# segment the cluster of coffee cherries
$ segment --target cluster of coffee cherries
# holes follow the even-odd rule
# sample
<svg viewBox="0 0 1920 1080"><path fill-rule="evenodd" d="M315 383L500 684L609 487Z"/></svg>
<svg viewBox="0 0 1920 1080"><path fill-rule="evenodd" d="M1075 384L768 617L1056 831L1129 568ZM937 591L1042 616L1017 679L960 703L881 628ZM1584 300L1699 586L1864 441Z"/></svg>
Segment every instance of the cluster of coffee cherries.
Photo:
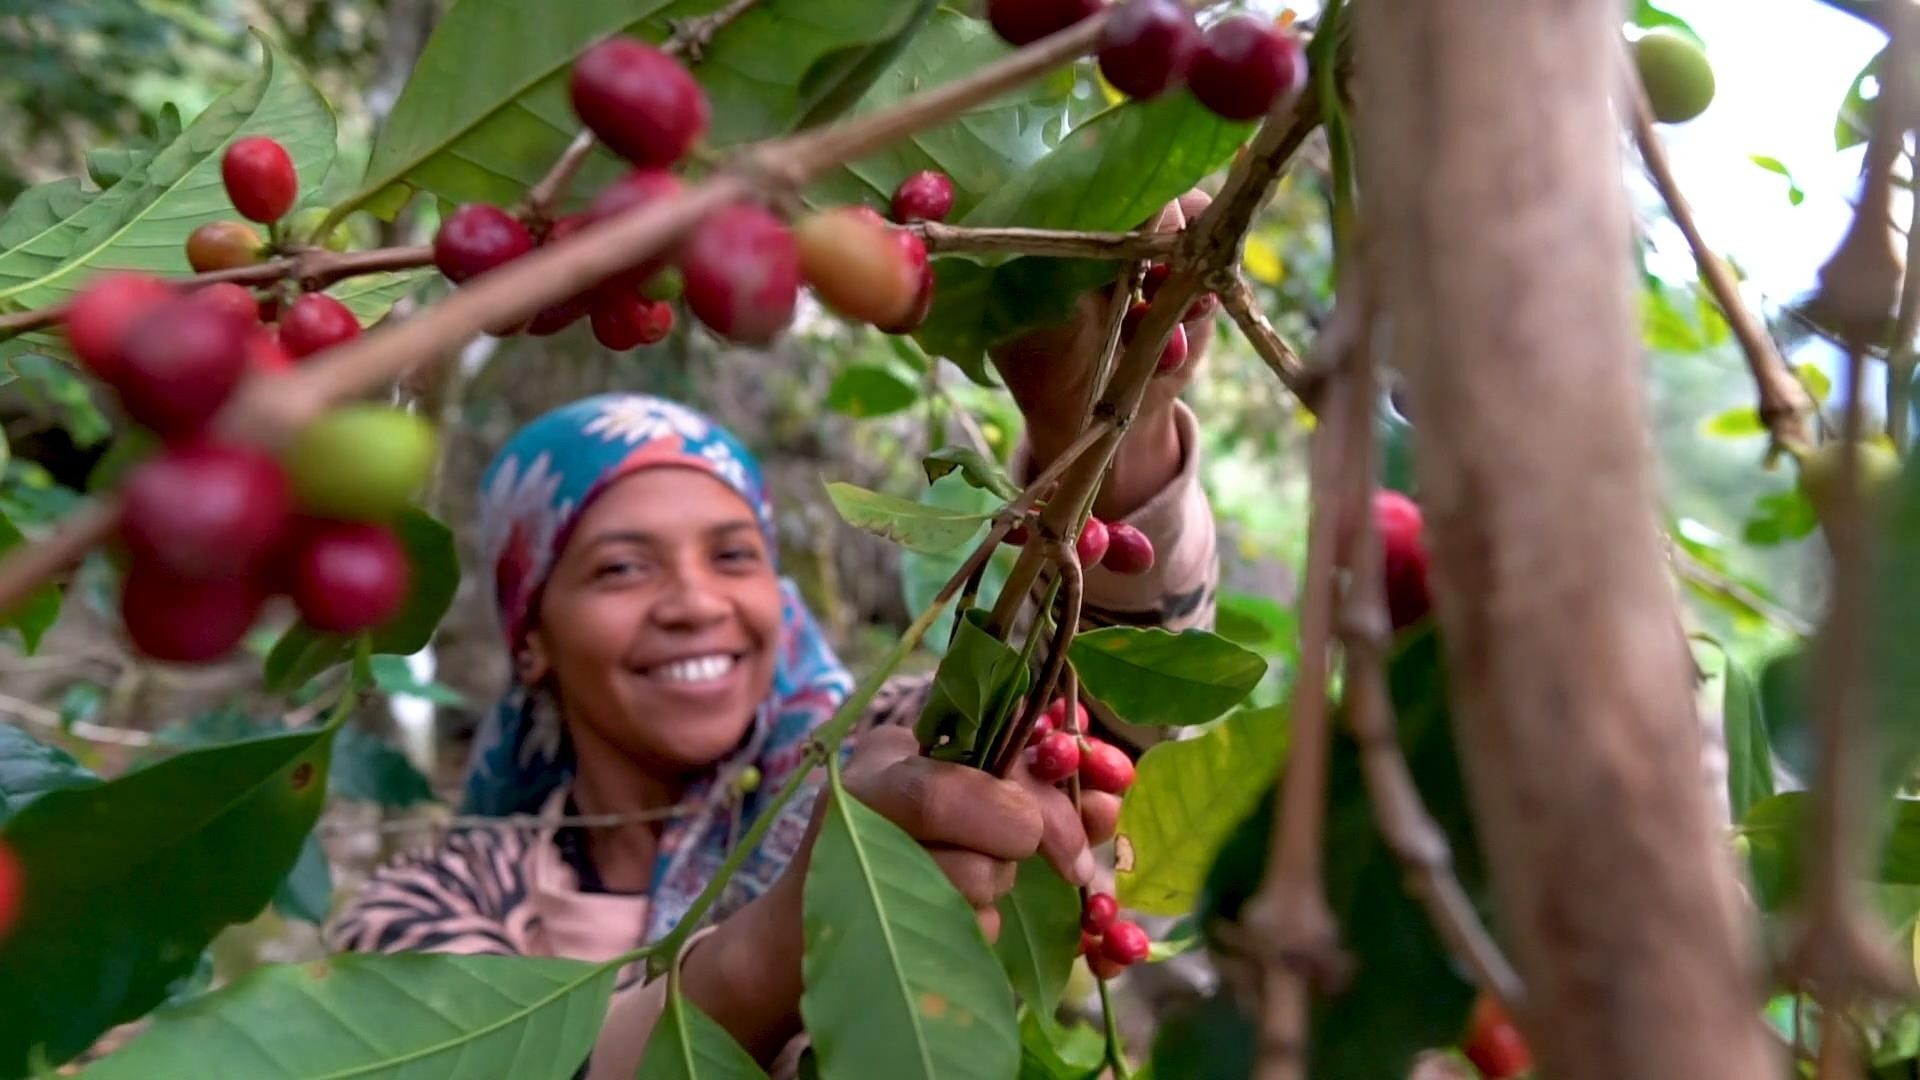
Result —
<svg viewBox="0 0 1920 1080"><path fill-rule="evenodd" d="M1123 522L1109 523L1090 515L1076 540L1076 555L1083 570L1101 566L1118 574L1133 575L1147 572L1155 563L1155 553L1150 539L1136 527ZM1025 546L1031 534L1024 523L1009 529L1002 542L1015 546Z"/></svg>
<svg viewBox="0 0 1920 1080"><path fill-rule="evenodd" d="M158 438L162 446L125 478L119 538L127 560L120 610L129 637L138 650L158 660L186 663L214 660L237 645L272 595L289 594L303 619L316 630L349 634L378 624L394 614L406 593L409 569L402 546L385 523L405 507L433 460L432 429L407 413L372 405L345 405L299 430L282 456L220 438L211 423L245 378L277 378L291 365L358 336L361 326L344 304L319 292L302 295L283 310L236 283L210 284L185 293L145 273L120 272L98 277L77 294L63 318L67 339L78 361L115 392L126 415ZM273 140L257 138L234 142L223 160L223 175L234 206L253 220L276 221L291 207L297 188L290 159Z"/></svg>
<svg viewBox="0 0 1920 1080"><path fill-rule="evenodd" d="M1089 790L1122 795L1135 781L1135 767L1131 758L1119 747L1087 735L1087 713L1084 705L1076 702L1076 723L1067 725L1065 698L1056 698L1038 718L1029 737L1027 753L1028 768L1036 778L1046 783L1060 783L1077 774L1083 787Z"/></svg>
<svg viewBox="0 0 1920 1080"><path fill-rule="evenodd" d="M698 322L725 339L747 345L767 345L791 323L803 280L827 307L848 318L869 323L888 333L906 333L921 325L931 305L934 281L924 244L916 233L890 226L876 211L855 205L807 213L792 225L762 204L741 201L712 213L671 249L646 258L545 309L522 324L492 328L494 333L548 335L587 317L599 342L619 352L662 340L674 325L673 301L680 298ZM547 222L521 220L500 207L476 202L460 206L443 222L434 242L435 264L452 283L465 283L580 229L679 195L684 185L673 171L707 131L711 109L698 83L672 55L633 38L612 38L588 50L573 66L569 87L574 111L600 142L627 160L634 168L597 194L584 211ZM906 178L892 200L897 221L943 220L954 202L953 184L942 174L926 171Z"/></svg>
<svg viewBox="0 0 1920 1080"><path fill-rule="evenodd" d="M1123 0L1102 29L1098 52L1100 71L1110 85L1135 99L1149 99L1184 83L1202 105L1225 119L1244 121L1266 116L1280 99L1297 91L1305 83L1306 59L1298 37L1258 18L1246 15L1229 17L1202 31L1188 5L1177 0ZM1019 47L1060 31L1102 10L1107 0L989 0L988 18L998 35Z"/></svg>
<svg viewBox="0 0 1920 1080"><path fill-rule="evenodd" d="M1081 919L1080 950L1094 974L1105 981L1115 978L1132 965L1146 959L1150 952L1151 940L1146 930L1137 923L1119 918L1119 907L1115 896L1107 893L1090 893L1084 902Z"/></svg>

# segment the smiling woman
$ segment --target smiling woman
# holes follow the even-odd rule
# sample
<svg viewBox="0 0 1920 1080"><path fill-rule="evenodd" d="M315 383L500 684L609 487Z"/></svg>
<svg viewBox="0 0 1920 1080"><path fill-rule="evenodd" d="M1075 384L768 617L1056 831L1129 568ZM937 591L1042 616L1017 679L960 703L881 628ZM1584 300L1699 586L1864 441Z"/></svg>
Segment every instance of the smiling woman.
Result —
<svg viewBox="0 0 1920 1080"><path fill-rule="evenodd" d="M479 739L467 782L467 810L478 815L526 815L489 828L458 828L431 850L401 858L380 871L328 929L339 949L512 954L607 960L672 931L750 827L772 813L766 833L725 887L683 955L681 986L689 999L780 1075L801 1044L802 886L821 812L818 775L779 811L770 796L813 761L807 749L853 688L794 587L777 573L772 506L756 461L735 437L681 404L639 395L606 394L559 407L517 432L486 473L479 541L493 563L496 598L515 681ZM1065 791L1018 766L1010 779L920 756L911 728L928 695L926 676L890 680L873 699L847 746L846 789L922 843L992 936L1018 860L1040 853L1071 883L1089 884L1097 866L1091 847L1111 837L1119 798L1086 791L1078 813ZM1196 422L1175 397L1194 365L1164 375L1123 443L1095 512L1144 533L1158 555L1150 571L1129 574L1095 566L1086 573L1086 621L1185 628L1209 621L1217 569L1212 521L1199 483ZM1100 304L1088 303L1073 321L1002 349L995 358L1035 437L1022 447L1014 471L1029 476L1059 452L1055 434L1077 423L1100 344ZM628 967L583 1075L631 1077L666 1001L665 984ZM582 828L581 817L619 823Z"/></svg>

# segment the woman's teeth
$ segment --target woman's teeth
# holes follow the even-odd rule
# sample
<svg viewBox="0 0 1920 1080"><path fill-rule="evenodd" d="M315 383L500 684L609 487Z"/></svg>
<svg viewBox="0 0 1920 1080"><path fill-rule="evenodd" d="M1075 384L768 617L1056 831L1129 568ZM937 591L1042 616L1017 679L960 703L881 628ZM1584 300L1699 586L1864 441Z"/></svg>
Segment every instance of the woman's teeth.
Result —
<svg viewBox="0 0 1920 1080"><path fill-rule="evenodd" d="M731 671L736 662L735 657L729 654L717 654L708 656L684 659L656 666L651 674L664 681L688 683L712 681L722 678Z"/></svg>

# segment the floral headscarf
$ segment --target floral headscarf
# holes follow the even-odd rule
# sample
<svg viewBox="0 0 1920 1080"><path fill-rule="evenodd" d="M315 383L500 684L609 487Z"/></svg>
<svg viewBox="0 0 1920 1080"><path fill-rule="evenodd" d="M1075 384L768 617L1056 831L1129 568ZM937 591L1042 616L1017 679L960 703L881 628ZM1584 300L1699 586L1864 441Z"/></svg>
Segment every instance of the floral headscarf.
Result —
<svg viewBox="0 0 1920 1080"><path fill-rule="evenodd" d="M613 482L640 469L667 466L697 468L725 482L752 507L771 551L775 551L772 509L757 462L739 441L705 416L672 402L640 394L614 393L589 397L553 410L524 427L500 452L484 477L480 512L481 546L494 568L496 600L510 651L519 648L537 595L573 527L590 501ZM696 810L666 822L650 891L647 941L670 930L724 861L732 841L754 822L768 793L778 790L804 761L808 739L850 693L852 683L790 581L782 578L783 612L774 682L742 744L688 789L683 799ZM573 772L572 750L556 711L531 688L515 683L479 733L467 782L466 810L481 814L536 813ZM721 916L765 890L793 857L805 833L814 799L796 798L731 882L714 910ZM738 796L736 779L751 766L763 777L757 791Z"/></svg>

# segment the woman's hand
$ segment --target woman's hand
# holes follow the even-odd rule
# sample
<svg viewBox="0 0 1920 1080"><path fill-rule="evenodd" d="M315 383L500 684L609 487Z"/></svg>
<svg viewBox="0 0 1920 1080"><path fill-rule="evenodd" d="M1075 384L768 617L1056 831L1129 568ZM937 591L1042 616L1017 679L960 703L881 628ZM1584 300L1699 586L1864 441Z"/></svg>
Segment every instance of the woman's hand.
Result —
<svg viewBox="0 0 1920 1080"><path fill-rule="evenodd" d="M994 347L989 354L1024 417L1036 470L1051 462L1077 438L1088 401L1087 392L1099 365L1109 311L1108 289L1100 288L1081 296L1073 316L1063 324L1036 330ZM1190 359L1178 370L1152 380L1136 417L1116 455L1113 468L1096 501L1094 514L1108 520L1124 517L1160 491L1178 474L1181 462L1172 404L1200 364L1213 332L1211 315L1185 323ZM1152 232L1180 231L1209 205L1211 197L1197 189L1168 204L1151 225Z"/></svg>

